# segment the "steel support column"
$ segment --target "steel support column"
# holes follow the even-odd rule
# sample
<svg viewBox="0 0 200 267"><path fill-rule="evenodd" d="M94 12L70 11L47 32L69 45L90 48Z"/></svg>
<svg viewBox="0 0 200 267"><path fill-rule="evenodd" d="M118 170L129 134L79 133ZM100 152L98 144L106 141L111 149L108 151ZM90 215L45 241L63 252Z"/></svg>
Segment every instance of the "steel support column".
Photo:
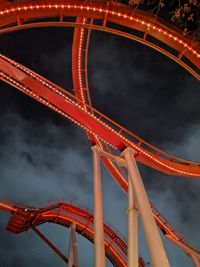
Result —
<svg viewBox="0 0 200 267"><path fill-rule="evenodd" d="M76 232L76 224L74 223L73 222L70 226L70 243L69 250L68 263L68 267L77 267L79 266L78 259L78 246Z"/></svg>
<svg viewBox="0 0 200 267"><path fill-rule="evenodd" d="M104 238L103 217L102 199L101 178L100 163L100 159L98 153L98 149L97 145L92 147L93 153L93 158L94 178L94 251L94 266L97 267L104 267L106 266L105 261L105 255Z"/></svg>
<svg viewBox="0 0 200 267"><path fill-rule="evenodd" d="M130 174L128 177L128 267L138 267L138 212L136 208L136 198L135 198L133 186L131 181Z"/></svg>
<svg viewBox="0 0 200 267"><path fill-rule="evenodd" d="M188 244L188 246L184 244L178 240L176 240L169 235L166 234L165 236L167 240L171 241L173 243L182 249L191 259L195 267L200 267L200 252L195 249L194 248L189 246Z"/></svg>
<svg viewBox="0 0 200 267"><path fill-rule="evenodd" d="M130 148L128 148L122 153L125 159L130 177L132 183L134 188L134 192L136 197L137 203L141 217L143 228L149 251L153 267L169 267L170 265L161 240L151 209L149 201L139 172L136 162L134 158L134 151Z"/></svg>

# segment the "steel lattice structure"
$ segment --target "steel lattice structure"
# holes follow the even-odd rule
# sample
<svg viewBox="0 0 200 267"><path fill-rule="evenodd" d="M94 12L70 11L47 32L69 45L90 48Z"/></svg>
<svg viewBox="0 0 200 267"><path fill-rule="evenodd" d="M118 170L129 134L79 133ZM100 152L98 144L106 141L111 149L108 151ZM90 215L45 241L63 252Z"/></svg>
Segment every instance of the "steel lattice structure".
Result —
<svg viewBox="0 0 200 267"><path fill-rule="evenodd" d="M200 80L200 44L173 27L147 13L140 10L133 10L131 7L111 1L53 0L26 0L12 3L3 0L0 9L0 34L25 29L45 27L75 27L74 32L72 52L72 68L74 95L65 90L22 65L0 54L0 79L26 94L32 98L53 110L79 126L84 128L92 145L97 145L106 153L111 153L113 148L122 153L128 146L136 152L135 159L143 164L169 175L184 176L200 178L200 163L181 159L168 154L153 146L101 113L92 106L88 82L88 72L87 68L88 60L88 51L91 31L94 30L102 31L133 40L148 46L163 54L183 67L198 80ZM191 246L160 213L151 203L152 212L158 226L164 234L186 246ZM128 182L127 173L123 165L119 166L108 157L102 156L102 161L121 188L127 193L128 191ZM117 264L117 266L126 266Z"/></svg>
<svg viewBox="0 0 200 267"><path fill-rule="evenodd" d="M13 233L17 234L35 228L40 225L48 222L61 225L65 227L69 228L72 222L76 223L76 231L81 235L86 238L93 243L94 241L94 220L93 215L86 211L70 203L66 203L60 202L52 204L47 205L46 207L38 208L27 206L22 205L10 202L5 200L0 200L0 209L11 213L12 215L9 221L7 226L7 230ZM121 237L117 231L112 229L108 224L104 224L105 243L106 251L106 255L113 265L122 267L127 266L127 245L125 240ZM140 256L139 262L139 266L146 266L145 262ZM67 258L58 251L58 255L67 263Z"/></svg>

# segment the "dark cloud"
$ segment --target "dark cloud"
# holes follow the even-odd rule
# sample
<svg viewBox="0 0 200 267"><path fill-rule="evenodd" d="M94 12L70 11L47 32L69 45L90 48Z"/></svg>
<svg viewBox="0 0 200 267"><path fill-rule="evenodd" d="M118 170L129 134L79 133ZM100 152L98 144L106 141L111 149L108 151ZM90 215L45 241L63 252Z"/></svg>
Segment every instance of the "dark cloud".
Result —
<svg viewBox="0 0 200 267"><path fill-rule="evenodd" d="M91 46L90 63L89 67L91 73L90 80L93 103L97 108L140 136L152 143L166 149L165 142L179 143L187 134L191 126L198 125L200 120L198 99L200 98L199 82L186 73L182 68L170 60L147 47L124 38L112 37L112 35L95 32L92 36L92 40L97 40L95 46Z"/></svg>

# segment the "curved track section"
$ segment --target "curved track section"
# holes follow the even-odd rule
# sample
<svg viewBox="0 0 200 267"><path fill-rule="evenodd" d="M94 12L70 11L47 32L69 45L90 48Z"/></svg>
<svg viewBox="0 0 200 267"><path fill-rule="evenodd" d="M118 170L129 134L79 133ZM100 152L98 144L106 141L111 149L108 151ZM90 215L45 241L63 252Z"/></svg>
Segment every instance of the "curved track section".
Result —
<svg viewBox="0 0 200 267"><path fill-rule="evenodd" d="M198 163L182 160L167 154L154 147L130 132L90 106L81 101L68 92L30 70L0 54L0 79L20 90L62 115L70 119L91 134L99 138L119 151L123 151L128 146L132 147L137 152L136 159L142 163L153 168L165 173L175 175L183 176L200 177L200 167ZM84 104L87 108L87 111L83 106Z"/></svg>
<svg viewBox="0 0 200 267"><path fill-rule="evenodd" d="M103 1L94 1L90 2L76 1L54 1L50 4L45 1L37 0L37 5L35 1L20 1L19 3L2 5L0 9L0 33L35 27L55 26L58 27L69 26L85 29L89 32L91 29L104 31L131 39L147 45L164 54L182 66L199 80L200 52L199 44L182 35L182 33L172 29L145 13L138 11L134 11L129 7L114 3L110 3ZM85 99L77 95L79 99L75 98L64 90L55 85L33 72L13 61L1 56L0 66L1 72L0 77L3 80L62 115L66 117L85 129L92 140L93 143L98 143L98 140L103 140L102 146L109 145L121 151L127 146L130 146L138 152L136 159L145 164L160 171L170 174L183 176L200 177L200 171L199 163L187 161L169 155L152 146L114 122L85 103ZM154 207L152 207L155 218L162 231L169 234L178 240L186 242L169 224ZM110 160L106 162L111 173L115 175L120 186L127 192L127 183L119 171ZM122 31L115 25L121 25L128 30ZM81 17L85 19L74 20L75 17ZM83 85L83 89L88 89L88 86ZM68 21L65 19L71 17L73 18ZM82 53L85 48L83 42ZM54 19L59 18L59 22ZM138 37L136 31L140 33Z"/></svg>
<svg viewBox="0 0 200 267"><path fill-rule="evenodd" d="M17 234L26 231L32 227L37 226L43 224L47 222L54 223L67 227L69 227L72 222L76 223L76 231L84 237L93 243L94 243L94 227L93 222L94 220L93 215L79 207L66 203L60 203L52 204L42 208L36 208L17 204L6 201L0 201L0 209L12 213L12 216L9 221L7 226L7 230ZM104 241L105 245L106 255L113 265L119 267L123 267L127 266L127 245L123 238L120 237L118 232L112 229L111 227L104 223ZM140 256L139 261L139 266L143 267L147 266L144 260Z"/></svg>
<svg viewBox="0 0 200 267"><path fill-rule="evenodd" d="M74 94L79 100L83 102L82 106L87 110L85 103L90 106L92 105L90 97L90 93L88 83L88 75L87 77L89 46L90 34L83 28L75 28L73 37L72 56L72 74L73 82ZM101 159L107 169L125 193L128 193L128 176L126 171L124 168L117 165L107 158L102 157ZM177 239L181 240L182 243L189 244L183 238L175 229L154 206L151 202L151 208L157 224L164 234L166 233L166 228L168 235L170 229L170 236L174 236L176 240ZM89 139L92 144L97 144L102 149L107 152L112 153L111 148L103 143L95 136L87 133ZM81 22L85 23L86 18L77 18L76 22Z"/></svg>
<svg viewBox="0 0 200 267"><path fill-rule="evenodd" d="M88 82L88 54L91 29L76 27L74 30L72 50L72 73L74 93L75 95L81 102L77 101L80 105L81 103L85 110L88 110L86 104L92 106L89 89ZM127 186L124 182L123 176L121 174L117 169L117 168L110 160L106 158L101 158L104 164L123 190L127 191ZM87 132L88 137L92 145L97 144L103 149L105 149L103 145L99 139L95 136ZM93 20L91 18L89 21L85 18L78 17L76 20L76 23L81 23L85 24L87 22L92 24ZM110 152L110 151L107 145L106 151Z"/></svg>
<svg viewBox="0 0 200 267"><path fill-rule="evenodd" d="M127 146L129 146L138 151L137 159L147 164L146 158L143 156L150 153L142 150L141 147L131 141L123 136L123 132L128 134L124 128L119 129L118 131L113 129L118 125L93 108L82 102L66 91L28 69L12 60L11 60L4 56L0 55L0 79L11 85L44 105L45 105L59 114L69 119L84 129L96 138L99 138L110 144L121 151ZM157 223L161 230L179 241L187 244L186 240L180 235L176 231L162 215L152 206L153 213ZM118 176L122 179L120 182L127 191L127 182L122 176ZM182 164L185 168L188 166L180 163L172 162L172 164L176 164L182 169ZM197 171L196 176L199 176L199 166L192 166ZM83 108L83 103L87 108L88 110L92 111L91 113ZM159 170L165 171L168 169L166 168ZM113 124L113 128L111 128L110 124ZM158 169L158 165L153 165ZM107 123L103 122L107 120ZM164 165L160 165L161 168ZM153 156L151 156L152 160Z"/></svg>
<svg viewBox="0 0 200 267"><path fill-rule="evenodd" d="M56 0L52 1L46 0L26 0L12 3L5 2L5 4L2 3L0 10L0 33L33 27L56 26L66 26L81 27L103 31L129 38L149 46L170 58L182 66L199 80L200 80L200 75L199 71L200 65L200 49L199 42L192 40L189 36L184 36L182 32L172 28L148 13L140 11L136 11L129 6L120 4L113 1L108 2L103 0L96 1L66 0ZM76 16L90 19L91 18L94 20L92 22L75 21ZM37 23L33 23L33 20L37 20ZM57 18L59 23L54 20ZM66 18L69 18L68 22Z"/></svg>
<svg viewBox="0 0 200 267"><path fill-rule="evenodd" d="M75 96L83 102L89 104L91 107L91 102L88 84L88 52L91 30L91 29L76 27L75 26L73 38L72 53L72 60L73 88ZM75 20L77 24L91 24L92 26L93 20L91 19L79 17Z"/></svg>

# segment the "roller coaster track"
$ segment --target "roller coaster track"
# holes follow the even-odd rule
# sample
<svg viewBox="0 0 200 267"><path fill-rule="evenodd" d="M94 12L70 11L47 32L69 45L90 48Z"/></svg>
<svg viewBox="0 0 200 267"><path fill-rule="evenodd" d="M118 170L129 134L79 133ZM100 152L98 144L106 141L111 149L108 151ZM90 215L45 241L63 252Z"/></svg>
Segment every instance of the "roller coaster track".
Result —
<svg viewBox="0 0 200 267"><path fill-rule="evenodd" d="M111 33L131 39L149 46L170 58L182 66L200 81L199 66L200 68L200 51L199 42L194 40L188 36L186 36L180 31L176 29L150 14L139 10L133 10L131 7L110 1L106 1L102 0L98 1L94 0L85 1L79 0L56 0L52 1L46 0L23 0L10 3L6 1L2 1L0 12L0 31L1 33L19 30L29 28L50 26L61 27L82 27ZM74 18L81 17L90 19L84 23L84 21L76 22ZM123 30L120 29L119 25L123 26Z"/></svg>
<svg viewBox="0 0 200 267"><path fill-rule="evenodd" d="M81 1L66 1L53 1L54 4L49 4L44 0L43 1L37 0L37 5L35 1L22 1L6 5L0 9L0 32L5 32L14 31L27 28L51 26L67 26L80 27L90 29L96 29L109 32L115 34L122 35L122 32L118 31L106 26L106 22L110 22L143 32L146 36L142 40L134 39L154 48L160 52L171 58L184 67L198 79L200 79L199 73L200 59L200 47L198 42L192 41L181 33L164 25L160 21L156 21L148 14L138 11L133 12L131 8L123 5L102 1L98 2L94 1L89 1L85 2ZM134 143L134 149L138 152L137 159L147 165L168 174L184 176L200 177L200 163L181 159L168 154L149 144L137 136L128 131L123 127L115 123L92 108L88 106L90 113L94 112L99 114L99 118L105 119L108 124L112 124L116 130L116 137L129 141L125 136L131 137ZM146 35L152 36L177 51L178 55L176 59L165 49L157 45L156 47L148 40ZM109 144L122 151L127 145L124 141L111 142L102 136L98 136ZM85 15L84 20L72 22L65 22L63 18L70 17L76 17L79 15ZM38 22L40 18L60 18L59 22ZM184 65L183 58L187 58L187 62L196 67L197 71L192 70ZM102 25L97 27L94 23L94 19L86 19L91 17L99 20L103 19ZM78 100L79 105L85 106L83 95L81 95L81 102ZM123 37L130 38L125 31ZM38 21L33 23L32 19L36 19ZM88 85L83 89L88 90ZM131 39L135 38L133 33ZM87 71L85 67L83 70Z"/></svg>
<svg viewBox="0 0 200 267"><path fill-rule="evenodd" d="M93 223L94 219L92 214L70 203L62 203L64 202L52 203L46 207L38 208L32 207L14 203L4 200L0 200L0 210L6 211L11 213L12 215L9 221L6 229L13 233L18 234L48 222L61 225L65 227L69 227L72 222L76 223L76 231L81 235L86 238L93 243L94 241L94 227ZM121 238L118 232L114 230L108 225L104 223L104 231L106 255L110 261L113 265L119 267L123 267L127 266L127 245L125 239ZM144 260L140 256L139 261L139 267L143 267L147 266Z"/></svg>
<svg viewBox="0 0 200 267"><path fill-rule="evenodd" d="M178 31L142 11L134 11L129 7L111 2L101 1L53 1L37 0L37 5L35 1L24 1L10 4L5 2L0 9L0 33L10 32L22 29L53 26L56 27L75 27L74 40L77 39L76 43L77 47L73 46L72 60L73 68L73 78L75 97L73 95L32 71L0 54L0 78L4 81L57 112L85 129L93 145L98 144L108 151L110 146L122 152L127 146L131 147L137 152L136 159L142 163L164 173L181 176L196 177L200 177L200 163L181 159L168 154L151 145L113 121L92 107L89 92L87 76L87 70L88 50L90 31L95 30L104 31L137 41L151 47L170 58L179 64L200 81L199 67L200 65L200 48L199 43L192 40ZM152 206L152 210L158 225L163 232L188 245L181 235L180 236L164 217ZM109 159L101 158L122 189L127 192L127 181L123 178L126 174L122 168L118 169ZM127 29L122 31L119 25Z"/></svg>
<svg viewBox="0 0 200 267"><path fill-rule="evenodd" d="M77 104L78 99L73 95L28 69L12 60L0 54L0 79L16 88L63 116L75 123L97 138L97 136L104 140L104 136L110 138L105 140L106 142L110 143L118 149L124 148L124 146L130 146L135 149L137 149L136 145L129 141L116 131L101 120L107 120L108 118L83 102L81 102L81 105ZM174 238L182 242L186 242L181 235L178 234L173 227L169 225L168 221L152 206L153 212L158 226L166 233L170 235ZM83 104L93 112L90 113L85 110L82 106ZM127 189L127 182L123 177L123 182L121 182ZM121 145L120 141L123 141L123 148Z"/></svg>
<svg viewBox="0 0 200 267"><path fill-rule="evenodd" d="M138 152L136 159L142 163L155 169L167 174L183 176L200 177L200 168L199 163L182 160L176 158L157 149L130 132L101 113L91 106L87 105L67 91L61 88L27 68L0 54L0 79L16 88L59 113L77 124L96 137L98 137L106 143L117 150L122 151L128 146L130 146ZM84 105L89 110L86 110L83 106ZM149 151L153 149L153 153Z"/></svg>

